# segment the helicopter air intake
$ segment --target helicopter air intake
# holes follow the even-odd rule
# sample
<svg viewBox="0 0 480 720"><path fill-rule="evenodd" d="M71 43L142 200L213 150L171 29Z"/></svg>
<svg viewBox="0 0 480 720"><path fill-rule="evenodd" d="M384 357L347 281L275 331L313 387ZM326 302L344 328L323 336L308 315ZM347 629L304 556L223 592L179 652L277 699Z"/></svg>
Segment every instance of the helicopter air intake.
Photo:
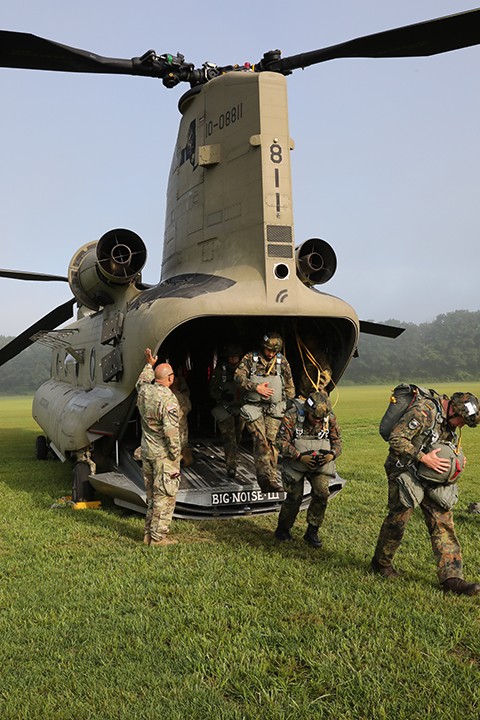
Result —
<svg viewBox="0 0 480 720"><path fill-rule="evenodd" d="M68 273L68 278L71 289L78 302L92 310L97 310L103 306L112 304L118 295L125 292L125 287L133 284L138 277L146 261L147 253L146 248L141 238L134 232L124 229L115 229L107 232L97 241L93 241L82 246L75 254L70 262Z"/></svg>

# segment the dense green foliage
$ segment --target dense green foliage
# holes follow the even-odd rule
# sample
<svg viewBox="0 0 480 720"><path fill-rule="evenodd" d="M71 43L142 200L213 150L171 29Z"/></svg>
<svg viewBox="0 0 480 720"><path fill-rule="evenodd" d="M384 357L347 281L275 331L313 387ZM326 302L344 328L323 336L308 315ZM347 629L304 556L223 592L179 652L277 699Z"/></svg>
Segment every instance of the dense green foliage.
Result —
<svg viewBox="0 0 480 720"><path fill-rule="evenodd" d="M142 544L143 517L121 511L104 500L102 510L74 511L51 506L70 489L70 468L58 461L35 461L33 449L37 429L30 415L30 398L0 398L0 515L4 520L0 542L0 715L3 720L85 720L98 717L107 720L207 720L447 720L480 717L480 598L444 596L438 587L428 535L419 511L411 520L396 563L404 575L390 582L369 573L369 562L385 510L386 483L382 467L386 448L376 429L390 391L388 386L340 388L336 411L343 430L344 448L338 470L348 481L344 491L329 504L323 531L324 548L316 552L304 544L305 512L298 518L292 543L278 544L272 535L277 515L206 521L174 521L172 529L180 544L165 548L148 548ZM464 429L462 440L469 464L462 478L456 525L463 547L466 578L479 578L480 516L466 512L469 503L480 499L477 476L480 459L477 430ZM437 390L451 394L456 386L440 385ZM480 393L480 383L471 384L472 391Z"/></svg>
<svg viewBox="0 0 480 720"><path fill-rule="evenodd" d="M35 343L4 365L0 367L0 394L30 394L36 390L40 385L48 379L50 375L51 355L50 349L38 343ZM14 338L11 337L0 336L0 349Z"/></svg>
<svg viewBox="0 0 480 720"><path fill-rule="evenodd" d="M391 320L385 323L406 328L396 340L361 334L358 350L359 358L354 358L342 379L342 383L369 384L402 381L422 382L477 381L480 376L480 311L474 312L460 310L440 315L432 322L418 325Z"/></svg>

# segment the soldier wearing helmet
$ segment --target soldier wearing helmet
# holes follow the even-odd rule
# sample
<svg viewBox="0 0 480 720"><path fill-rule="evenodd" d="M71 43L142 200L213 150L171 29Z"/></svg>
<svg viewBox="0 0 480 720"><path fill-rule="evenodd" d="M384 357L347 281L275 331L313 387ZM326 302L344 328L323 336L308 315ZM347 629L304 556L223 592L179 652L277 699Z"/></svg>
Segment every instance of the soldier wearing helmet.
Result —
<svg viewBox="0 0 480 720"><path fill-rule="evenodd" d="M449 401L447 415L449 422L456 417L463 418L465 424L471 427L476 427L480 422L480 413L479 400L472 394L468 392L465 393L457 392L452 395Z"/></svg>
<svg viewBox="0 0 480 720"><path fill-rule="evenodd" d="M282 504L275 535L278 540L285 541L293 539L290 531L298 514L303 497L304 481L308 480L311 486L311 499L307 512L307 529L303 539L314 548L319 548L322 544L318 531L323 522L329 494L329 480L336 475L335 460L342 452L342 442L340 429L328 396L325 391L317 391L308 396L304 403L296 399L292 408L287 411L281 423L277 437L276 444L282 459L282 482L287 495Z"/></svg>
<svg viewBox="0 0 480 720"><path fill-rule="evenodd" d="M458 499L457 477L462 471L466 461L460 451L460 438L457 434L457 429L467 425L475 428L480 422L480 408L478 398L467 392L456 392L451 397L434 395L430 398L418 398L407 410L393 429L388 440L390 448L385 467L388 480L388 513L381 528L371 566L373 571L387 578L395 577L399 574L392 564L393 558L402 540L406 525L416 506L420 505L431 539L432 547L437 566L437 575L443 591L470 596L480 594L480 583L468 583L463 578L463 565L460 545L455 532L453 518L453 508ZM448 447L452 449L450 454L459 465L458 471L451 475L452 459L445 451Z"/></svg>
<svg viewBox="0 0 480 720"><path fill-rule="evenodd" d="M242 359L235 372L234 379L244 394L244 402L241 409L241 415L253 439L253 452L258 485L263 492L281 491L282 487L277 479L277 466L278 452L276 448L275 441L279 426L286 409L286 401L295 398L295 390L290 365L282 353L283 339L277 332L271 331L262 337L260 350L248 352Z"/></svg>
<svg viewBox="0 0 480 720"><path fill-rule="evenodd" d="M240 414L243 398L243 393L239 385L234 382L234 373L239 364L243 353L238 343L229 343L225 348L220 359L215 368L209 387L209 394L216 405L211 409L221 436L224 449L227 472L227 477L231 479L235 478L237 466L237 449L240 442L245 422Z"/></svg>

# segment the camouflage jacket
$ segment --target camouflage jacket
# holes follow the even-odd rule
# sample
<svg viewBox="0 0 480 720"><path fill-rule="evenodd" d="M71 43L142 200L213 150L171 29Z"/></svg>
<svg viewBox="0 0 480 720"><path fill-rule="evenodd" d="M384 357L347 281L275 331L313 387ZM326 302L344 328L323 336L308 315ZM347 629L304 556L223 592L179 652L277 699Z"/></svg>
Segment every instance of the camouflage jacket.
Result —
<svg viewBox="0 0 480 720"><path fill-rule="evenodd" d="M277 367L280 366L280 374L283 379L283 391L286 399L293 399L296 393L290 366L286 358L280 352L270 361L265 358L260 352L249 352L243 357L234 374L234 379L244 391L255 391L257 383L250 380L251 375L264 376L268 381L268 375L277 375ZM278 357L280 357L280 363L276 362Z"/></svg>
<svg viewBox="0 0 480 720"><path fill-rule="evenodd" d="M438 413L437 405L431 400L427 398L420 398L405 413L392 431L389 438L389 454L387 458L387 465L399 464L405 465L418 463L420 458L426 451L421 448L426 444L437 441L454 443L455 447L458 443L458 437L454 429L449 427L444 412Z"/></svg>
<svg viewBox="0 0 480 720"><path fill-rule="evenodd" d="M179 429L179 406L176 398L169 388L157 383L151 384L154 377L154 371L150 364L147 364L137 380L136 387L138 395L137 400L137 406L140 412L142 432L142 457L152 459L156 457L167 458L173 461L178 460L181 451Z"/></svg>
<svg viewBox="0 0 480 720"><path fill-rule="evenodd" d="M297 409L294 407L287 411L282 420L276 439L276 445L281 456L285 459L296 459L299 453L295 446L297 422ZM336 459L339 457L342 451L342 440L340 428L334 413L330 412L328 415L329 419L329 436L331 451L334 455ZM310 424L309 420L306 416L303 426L303 437L313 437L318 435L324 427L324 418L318 419L314 424Z"/></svg>

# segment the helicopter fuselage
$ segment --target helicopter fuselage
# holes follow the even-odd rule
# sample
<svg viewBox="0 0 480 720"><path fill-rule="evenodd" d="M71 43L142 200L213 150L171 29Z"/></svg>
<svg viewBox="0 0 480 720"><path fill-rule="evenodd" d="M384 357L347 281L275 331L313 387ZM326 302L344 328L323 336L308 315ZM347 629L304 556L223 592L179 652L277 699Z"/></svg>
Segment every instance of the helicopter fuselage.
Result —
<svg viewBox="0 0 480 720"><path fill-rule="evenodd" d="M332 365L332 384L337 382L355 351L359 330L357 314L346 302L312 288L330 278L335 268L334 252L320 239L310 239L295 250L294 240L290 154L294 144L288 132L286 81L280 74L239 71L226 74L186 93L179 102L182 117L169 177L161 280L157 286L143 288L137 265L147 257L136 235L126 230L110 231L97 242L89 243L76 253L69 267L70 286L79 303L78 321L46 338L53 345L52 378L41 386L34 397L33 414L59 456L83 457L88 448L118 444L127 437L135 410L135 383L143 366L145 346L185 375L190 385L193 409L189 421L192 438L215 433L209 405L208 382L223 345L234 338L246 351L257 346L262 334L275 327L285 338L285 350L297 378L303 369L298 349L298 336L315 335ZM125 258L137 258L130 268Z"/></svg>

